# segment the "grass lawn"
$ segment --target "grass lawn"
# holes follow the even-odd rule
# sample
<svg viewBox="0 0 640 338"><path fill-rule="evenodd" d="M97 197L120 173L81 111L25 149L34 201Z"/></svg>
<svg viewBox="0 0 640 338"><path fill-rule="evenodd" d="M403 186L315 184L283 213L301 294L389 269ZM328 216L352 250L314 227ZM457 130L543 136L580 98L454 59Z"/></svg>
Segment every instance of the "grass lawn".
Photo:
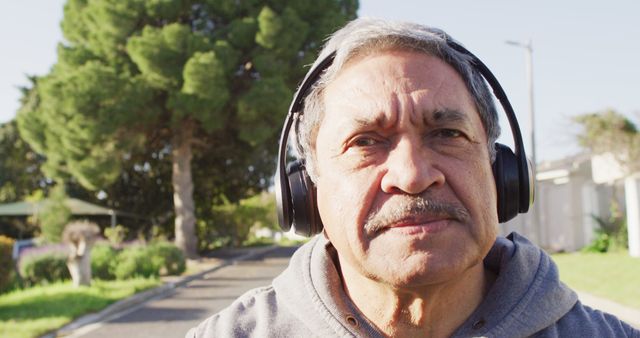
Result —
<svg viewBox="0 0 640 338"><path fill-rule="evenodd" d="M23 290L17 290L0 296L0 337L8 338L13 337L36 337L66 324L75 318L87 313L99 311L108 305L143 290L151 288L162 283L157 279L149 279L139 278L121 281L106 281L94 280L93 285L89 287L74 288L71 282L60 283L44 286L38 286Z"/></svg>
<svg viewBox="0 0 640 338"><path fill-rule="evenodd" d="M559 268L561 280L574 289L582 291L598 296L632 307L640 309L640 258L632 258L625 252L603 253L590 253L576 252L578 253L558 254L552 256Z"/></svg>

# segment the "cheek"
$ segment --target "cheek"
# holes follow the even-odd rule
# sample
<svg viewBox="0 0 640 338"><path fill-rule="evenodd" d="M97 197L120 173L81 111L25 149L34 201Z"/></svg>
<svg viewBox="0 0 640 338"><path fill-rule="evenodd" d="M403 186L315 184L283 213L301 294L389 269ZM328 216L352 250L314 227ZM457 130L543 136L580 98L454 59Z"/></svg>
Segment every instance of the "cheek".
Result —
<svg viewBox="0 0 640 338"><path fill-rule="evenodd" d="M339 185L326 184L326 175L318 181L317 191L318 195L317 199L318 209L324 228L325 233L333 245L342 253L351 252L352 242L354 237L353 216L349 213L354 209L345 206L345 193Z"/></svg>
<svg viewBox="0 0 640 338"><path fill-rule="evenodd" d="M368 245L364 236L363 225L374 200L376 188L374 179L366 179L357 175L333 174L325 171L326 174L319 177L317 187L317 200L319 212L327 234L332 243L339 249L341 247L356 254L363 251Z"/></svg>
<svg viewBox="0 0 640 338"><path fill-rule="evenodd" d="M497 209L497 194L496 190L495 181L492 170L490 166L484 168L482 177L480 178L483 183L479 193L481 194L480 199L483 203L483 210L488 220L492 222L492 224L498 224Z"/></svg>
<svg viewBox="0 0 640 338"><path fill-rule="evenodd" d="M349 180L339 180L331 176L336 175L323 175L318 178L317 192L317 196L318 209L325 226L329 231L336 231L333 229L342 229L343 233L348 228L354 228L358 218L359 212L359 208L363 202L359 196L359 192L354 190Z"/></svg>
<svg viewBox="0 0 640 338"><path fill-rule="evenodd" d="M467 173L467 181L459 183L465 186L467 193L464 194L466 199L465 204L475 220L477 236L481 234L490 238L495 237L496 228L498 223L497 210L497 201L495 183L491 167L487 165L479 164L471 172Z"/></svg>
<svg viewBox="0 0 640 338"><path fill-rule="evenodd" d="M485 223L495 219L495 224L497 224L497 203L495 183L493 174L488 158L485 163L483 158L470 162L468 158L449 163L448 167L441 169L448 173L446 179L456 196L470 212L475 220Z"/></svg>

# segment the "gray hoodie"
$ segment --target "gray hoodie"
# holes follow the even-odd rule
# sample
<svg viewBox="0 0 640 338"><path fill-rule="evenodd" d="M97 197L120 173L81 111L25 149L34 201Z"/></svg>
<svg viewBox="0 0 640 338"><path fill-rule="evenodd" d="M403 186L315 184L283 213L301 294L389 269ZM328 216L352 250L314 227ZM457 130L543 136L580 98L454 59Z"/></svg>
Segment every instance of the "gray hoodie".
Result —
<svg viewBox="0 0 640 338"><path fill-rule="evenodd" d="M498 238L484 261L485 266L497 274L497 278L485 299L466 321L455 331L454 337L640 337L640 332L611 315L586 307L578 301L575 293L559 281L557 268L548 255L521 236L514 233L505 238ZM209 318L187 333L187 337L379 337L385 336L361 314L343 291L339 275L333 262L335 250L321 234L296 251L287 269L273 281L273 285L248 291L225 309Z"/></svg>

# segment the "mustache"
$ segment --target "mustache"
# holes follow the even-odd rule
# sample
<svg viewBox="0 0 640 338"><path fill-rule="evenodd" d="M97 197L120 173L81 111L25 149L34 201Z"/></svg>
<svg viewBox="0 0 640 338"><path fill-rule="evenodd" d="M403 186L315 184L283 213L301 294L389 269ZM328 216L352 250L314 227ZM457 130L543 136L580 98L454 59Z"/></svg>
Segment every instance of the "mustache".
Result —
<svg viewBox="0 0 640 338"><path fill-rule="evenodd" d="M387 203L384 207L370 212L365 222L364 229L366 234L371 236L395 223L398 223L406 219L423 217L427 215L431 217L444 218L452 219L464 223L470 219L470 215L467 209L461 205L437 200L426 196L408 196L404 195L392 203Z"/></svg>

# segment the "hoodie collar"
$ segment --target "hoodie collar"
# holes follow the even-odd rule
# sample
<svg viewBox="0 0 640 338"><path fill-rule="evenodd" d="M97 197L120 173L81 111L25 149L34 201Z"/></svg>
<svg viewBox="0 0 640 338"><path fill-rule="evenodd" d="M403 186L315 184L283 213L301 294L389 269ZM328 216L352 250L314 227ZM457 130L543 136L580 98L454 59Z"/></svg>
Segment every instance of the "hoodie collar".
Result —
<svg viewBox="0 0 640 338"><path fill-rule="evenodd" d="M482 303L453 336L529 336L555 323L567 313L577 303L577 295L559 280L557 267L546 253L523 237L515 232L504 238L498 237L494 245L484 260L485 267L491 270L497 274L497 278Z"/></svg>

